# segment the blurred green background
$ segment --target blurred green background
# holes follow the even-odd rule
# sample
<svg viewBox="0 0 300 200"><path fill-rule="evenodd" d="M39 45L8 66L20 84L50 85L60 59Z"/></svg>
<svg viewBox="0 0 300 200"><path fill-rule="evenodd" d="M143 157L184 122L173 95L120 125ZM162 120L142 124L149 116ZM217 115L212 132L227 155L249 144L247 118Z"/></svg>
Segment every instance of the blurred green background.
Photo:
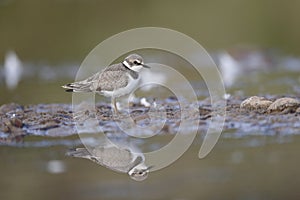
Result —
<svg viewBox="0 0 300 200"><path fill-rule="evenodd" d="M80 0L0 0L0 58L3 62L4 53L10 49L14 49L23 61L46 61L50 63L58 63L68 61L76 61L81 62L88 52L100 42L114 34L133 28L147 26L165 27L185 33L195 39L208 50L217 50L227 48L239 44L253 44L265 47L279 49L289 54L300 55L299 37L300 31L299 21L300 17L300 0L289 0L285 1L279 0L228 0L224 1L216 0L166 0L162 1L156 0L149 1L141 0L128 0L124 1L118 0L103 1L99 0L90 0L86 1Z"/></svg>

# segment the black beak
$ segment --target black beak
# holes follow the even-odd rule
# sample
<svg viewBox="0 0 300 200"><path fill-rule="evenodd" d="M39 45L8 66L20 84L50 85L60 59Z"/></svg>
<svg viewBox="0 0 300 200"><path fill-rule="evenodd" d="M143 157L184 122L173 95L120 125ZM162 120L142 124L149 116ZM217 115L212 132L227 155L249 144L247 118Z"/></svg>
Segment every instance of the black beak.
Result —
<svg viewBox="0 0 300 200"><path fill-rule="evenodd" d="M155 166L151 166L147 167L148 168L144 171L147 171L153 168Z"/></svg>
<svg viewBox="0 0 300 200"><path fill-rule="evenodd" d="M145 68L152 68L150 66L143 64L141 65Z"/></svg>

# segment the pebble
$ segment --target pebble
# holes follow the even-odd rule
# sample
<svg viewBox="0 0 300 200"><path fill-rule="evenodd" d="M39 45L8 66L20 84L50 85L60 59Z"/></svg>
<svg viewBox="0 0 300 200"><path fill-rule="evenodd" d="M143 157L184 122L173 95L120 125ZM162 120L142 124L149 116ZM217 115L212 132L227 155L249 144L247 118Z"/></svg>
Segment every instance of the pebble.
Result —
<svg viewBox="0 0 300 200"><path fill-rule="evenodd" d="M0 113L3 114L16 110L22 109L22 106L18 105L20 104L13 103L9 103L11 104L5 104L0 107Z"/></svg>
<svg viewBox="0 0 300 200"><path fill-rule="evenodd" d="M18 118L14 118L10 120L11 124L16 127L21 128L22 128L23 124L21 120Z"/></svg>
<svg viewBox="0 0 300 200"><path fill-rule="evenodd" d="M263 97L253 96L249 98L248 98L245 100L240 104L240 108L248 110L255 110L265 112L267 109L273 102Z"/></svg>
<svg viewBox="0 0 300 200"><path fill-rule="evenodd" d="M283 114L292 113L296 112L296 110L300 107L300 103L297 99L285 97L283 98L278 99L269 106L267 110L269 113L273 113L277 112L277 113L279 112Z"/></svg>

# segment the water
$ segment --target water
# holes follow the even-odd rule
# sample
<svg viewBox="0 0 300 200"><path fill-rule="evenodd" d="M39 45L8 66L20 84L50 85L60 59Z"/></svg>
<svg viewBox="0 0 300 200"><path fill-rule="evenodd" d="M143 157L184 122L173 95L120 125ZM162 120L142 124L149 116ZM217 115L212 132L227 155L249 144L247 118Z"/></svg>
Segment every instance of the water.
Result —
<svg viewBox="0 0 300 200"><path fill-rule="evenodd" d="M299 40L299 2L249 1L242 4L232 1L213 3L199 1L188 4L177 1L150 2L132 1L120 2L86 1L21 1L5 0L0 2L0 78L0 104L15 102L23 105L45 103L71 103L71 95L65 92L60 86L73 81L80 64L88 52L107 37L130 28L146 26L161 26L175 29L194 37L214 55L217 50L243 43L254 43L264 47L277 48L292 55L288 56L273 53L277 64L266 70L254 70L250 73L243 71L236 77L236 83L225 91L232 97L238 96L247 97L253 95L260 95L272 98L273 95L294 96L299 98L300 88ZM136 182L130 179L127 174L120 174L87 160L67 157L65 155L68 150L82 145L78 135L60 137L26 136L23 141L15 144L0 146L0 199L29 199L158 199L300 199L298 188L300 184L299 167L300 135L299 122L292 125L293 132L268 133L268 127L252 131L247 124L237 123L244 131L238 131L236 126L223 132L213 151L206 158L199 160L198 154L203 138L202 132L197 135L194 142L184 155L170 166L150 174L144 182ZM3 64L5 53L10 50L15 50L24 66L24 73L16 89L10 91L5 85ZM168 143L175 135L158 135L149 142L136 141L139 146L149 150L159 148ZM208 92L203 81L190 78L200 100L208 98ZM185 66L185 62L168 57L175 68L179 69ZM166 98L164 90L154 90L162 98ZM186 75L192 77L193 71L183 71ZM172 83L178 88L181 84L175 81ZM96 97L100 101L110 101L101 97Z"/></svg>
<svg viewBox="0 0 300 200"><path fill-rule="evenodd" d="M80 146L81 142L78 136L53 137L37 136L26 136L24 141L10 146L0 145L1 164L0 169L0 175L1 199L64 199L68 198L75 199L213 199L278 199L286 198L297 199L299 194L297 188L300 183L298 174L299 162L298 155L300 144L300 136L296 132L296 123L292 134L287 133L267 134L268 127L257 129L249 129L246 124L236 124L245 128L237 127L224 131L217 144L208 157L200 160L197 156L203 139L201 134L197 136L193 144L183 156L169 167L150 173L147 179L141 183L131 180L128 175L117 173L84 159L66 157L65 153L71 148ZM272 71L254 73L243 79L237 79L237 84L226 91L233 96L238 95L246 96L263 94L265 96L280 95L290 95L297 96L299 89L299 72L283 67ZM47 81L43 81L40 75L32 74L33 79L25 77L15 91L8 91L3 83L0 86L1 93L6 95L0 99L2 103L15 101L22 104L50 103L71 102L70 95L65 93L59 86L72 79L69 75L62 77L55 77ZM157 135L149 142L137 142L139 146L149 150L160 148L172 140L173 135ZM206 89L201 82L195 82L203 88L198 91L199 97L208 95ZM59 68L52 67L52 74L58 74ZM74 70L74 65L70 65L66 69ZM108 101L104 98L99 98L99 101ZM156 95L160 95L160 90L156 90ZM166 93L162 89L162 98ZM30 66L34 68L38 66Z"/></svg>
<svg viewBox="0 0 300 200"><path fill-rule="evenodd" d="M279 138L278 142L272 137L253 137L238 139L221 139L213 151L207 158L200 160L197 157L200 142L195 142L189 150L177 161L170 167L150 174L147 180L142 182L136 182L132 180L125 174L119 174L85 160L65 157L65 153L68 147L63 145L58 145L43 147L18 148L14 147L1 147L0 153L2 162L0 171L1 179L1 199L64 199L68 198L73 199L171 199L253 199L280 199L284 198L295 199L299 197L298 187L300 183L298 154L299 150L300 136L295 136L283 142ZM60 170L49 170L50 163L57 163ZM257 144L254 139L264 143Z"/></svg>
<svg viewBox="0 0 300 200"><path fill-rule="evenodd" d="M134 199L224 199L280 199L284 198L297 199L299 193L297 187L300 183L298 176L300 137L296 132L296 123L292 134L287 133L269 134L264 130L269 128L250 129L244 124L237 123L239 129L229 129L223 133L217 144L208 157L200 160L197 156L203 139L201 134L197 136L193 144L183 156L169 167L150 173L147 179L141 183L131 180L128 175L117 173L84 159L66 157L65 153L71 148L80 146L81 142L78 136L53 137L37 136L26 136L24 141L10 146L0 145L1 164L0 169L0 175L1 199L57 199ZM237 79L237 84L226 91L233 96L238 95L246 96L261 94L268 96L285 94L297 96L299 89L299 75L295 71L283 67L272 71L254 73L243 79ZM69 94L64 93L60 86L72 78L68 75L64 77L55 76L47 81L42 81L41 75L33 74L25 77L15 91L8 91L2 82L0 89L2 94L7 94L1 99L2 103L15 101L23 104L50 103L58 103L71 101ZM157 149L165 145L172 140L173 135L157 135L149 142L137 141L138 146L149 150ZM203 88L198 91L199 97L208 95L206 89L201 82L195 82ZM52 74L58 74L59 68L51 67ZM74 65L70 65L64 69L74 70ZM99 101L108 101L103 98L98 98ZM160 95L160 90L156 90L156 95ZM162 98L166 93L162 89ZM245 130L241 132L236 130ZM34 68L38 66L30 66Z"/></svg>

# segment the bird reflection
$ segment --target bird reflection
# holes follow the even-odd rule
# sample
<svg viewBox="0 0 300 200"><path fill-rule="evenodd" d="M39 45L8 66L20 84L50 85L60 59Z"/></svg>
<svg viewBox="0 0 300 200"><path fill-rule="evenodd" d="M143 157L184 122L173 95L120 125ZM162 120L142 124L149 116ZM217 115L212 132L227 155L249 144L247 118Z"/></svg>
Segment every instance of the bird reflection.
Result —
<svg viewBox="0 0 300 200"><path fill-rule="evenodd" d="M134 180L139 181L145 180L147 178L149 171L151 167L147 167L145 164L145 158L143 153L136 152L136 149L129 147L120 147L113 144L108 145L90 148L78 148L74 150L67 151L67 156L69 156L88 159L100 165L110 169L117 172L126 173Z"/></svg>

